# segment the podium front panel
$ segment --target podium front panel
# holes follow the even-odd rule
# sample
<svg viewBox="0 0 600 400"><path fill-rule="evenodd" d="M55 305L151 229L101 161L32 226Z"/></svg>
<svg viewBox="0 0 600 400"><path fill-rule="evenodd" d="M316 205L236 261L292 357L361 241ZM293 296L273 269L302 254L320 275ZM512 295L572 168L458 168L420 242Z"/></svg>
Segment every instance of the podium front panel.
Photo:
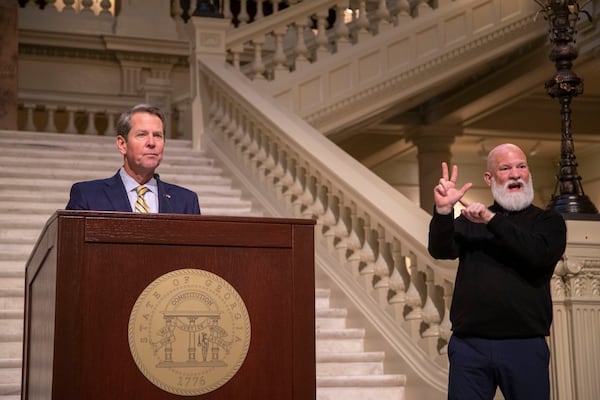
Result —
<svg viewBox="0 0 600 400"><path fill-rule="evenodd" d="M26 338L24 356L23 398L48 399L178 399L182 397L208 399L315 399L315 371L314 256L313 221L286 219L206 217L171 215L140 215L121 213L65 212L57 213L40 239L27 267L26 308ZM170 272L187 269L207 271L222 278L237 291L246 306L251 326L251 339L245 359L235 374L218 389L196 396L183 396L167 392L151 382L141 373L132 356L128 340L129 319L137 299L152 282ZM36 254L43 251L48 255L40 260Z"/></svg>

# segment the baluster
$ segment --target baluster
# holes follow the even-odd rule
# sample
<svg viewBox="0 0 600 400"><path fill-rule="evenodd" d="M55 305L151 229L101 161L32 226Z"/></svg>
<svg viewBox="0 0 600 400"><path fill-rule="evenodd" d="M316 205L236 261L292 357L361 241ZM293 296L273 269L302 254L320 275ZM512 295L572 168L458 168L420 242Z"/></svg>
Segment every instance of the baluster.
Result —
<svg viewBox="0 0 600 400"><path fill-rule="evenodd" d="M228 129L231 134L232 139L234 144L236 148L240 151L240 145L244 132L242 127L243 121L242 110L236 107L234 112L233 117L228 128Z"/></svg>
<svg viewBox="0 0 600 400"><path fill-rule="evenodd" d="M105 134L105 136L116 136L115 125L115 113L111 111L107 110L105 110L105 112L107 116L107 128Z"/></svg>
<svg viewBox="0 0 600 400"><path fill-rule="evenodd" d="M317 33L316 42L317 46L316 55L316 59L322 59L330 55L329 43L329 39L327 33L327 26L328 10L324 9L317 12Z"/></svg>
<svg viewBox="0 0 600 400"><path fill-rule="evenodd" d="M221 96L218 91L217 92L211 84L210 90L212 94L210 98L211 103L208 112L208 130L216 133L218 122L222 115L221 104L220 100Z"/></svg>
<svg viewBox="0 0 600 400"><path fill-rule="evenodd" d="M388 294L390 289L390 282L391 258L389 254L389 244L385 239L385 231L383 227L379 226L378 231L378 239L379 249L377 258L374 265L374 277L373 286L375 290L375 296L379 304L383 305L387 305Z"/></svg>
<svg viewBox="0 0 600 400"><path fill-rule="evenodd" d="M443 285L444 313L442 321L439 328L440 338L446 343L443 343L439 351L440 354L447 354L447 346L450 339L452 333L451 329L452 327L450 319L450 312L449 312L451 304L453 291L453 284L448 281L444 281Z"/></svg>
<svg viewBox="0 0 600 400"><path fill-rule="evenodd" d="M423 320L428 326L422 334L423 338L439 338L439 325L442 318L441 313L436 303L438 291L434 281L434 273L431 267L427 265L426 272L426 294L425 303L423 307L422 316ZM437 353L437 348L431 349L430 347L430 354L433 354ZM434 344L437 345L437 339Z"/></svg>
<svg viewBox="0 0 600 400"><path fill-rule="evenodd" d="M299 196L300 204L299 212L299 216L305 218L316 218L314 214L316 210L312 207L315 203L315 196L314 192L315 190L313 186L314 182L314 177L309 177L307 176L304 178L309 180L309 183L305 185L303 193ZM318 206L322 209L322 203Z"/></svg>
<svg viewBox="0 0 600 400"><path fill-rule="evenodd" d="M222 116L217 121L218 125L216 127L219 132L225 137L227 137L227 132L226 130L230 123L231 116L230 113L231 104L225 96L223 96L222 101Z"/></svg>
<svg viewBox="0 0 600 400"><path fill-rule="evenodd" d="M281 192L284 197L284 202L288 208L291 208L293 200L293 193L292 186L294 185L296 177L298 173L297 159L292 159L288 154L286 166L283 176L281 178Z"/></svg>
<svg viewBox="0 0 600 400"><path fill-rule="evenodd" d="M240 124L241 134L240 144L240 148L243 158L247 158L248 147L251 145L252 140L249 127L250 123L250 119L243 110L244 114L242 116L242 123Z"/></svg>
<svg viewBox="0 0 600 400"><path fill-rule="evenodd" d="M336 8L336 17L335 28L336 44L337 52L343 51L343 50L351 45L349 38L349 30L344 19L345 11L348 7L348 0L339 3Z"/></svg>
<svg viewBox="0 0 600 400"><path fill-rule="evenodd" d="M222 3L222 11L224 18L231 21L233 17L233 15L231 11L231 0L223 0Z"/></svg>
<svg viewBox="0 0 600 400"><path fill-rule="evenodd" d="M247 127L248 123L248 118L243 109L238 109L238 119L239 119L235 136L237 141L237 149L239 154L242 159L246 159L245 153L246 149L250 142L250 139L248 135L248 131Z"/></svg>
<svg viewBox="0 0 600 400"><path fill-rule="evenodd" d="M300 216L301 214L302 202L301 197L304 192L305 185L306 179L306 169L297 166L295 176L294 182L290 190L292 195L292 210L295 215Z"/></svg>
<svg viewBox="0 0 600 400"><path fill-rule="evenodd" d="M264 133L262 136L262 145L256 160L259 160L259 164L257 164L258 175L260 182L265 182L266 176L268 172L270 167L270 162L273 160L270 157L270 137Z"/></svg>
<svg viewBox="0 0 600 400"><path fill-rule="evenodd" d="M394 268L390 277L390 298L388 302L391 307L391 311L397 321L403 321L407 297L406 288L407 284L410 280L410 275L407 266L407 262L410 262L410 257L403 253L401 243L395 238L392 244L392 256L394 263Z"/></svg>
<svg viewBox="0 0 600 400"><path fill-rule="evenodd" d="M394 268L390 276L390 289L389 293L390 297L388 300L390 306L389 310L394 319L399 322L403 321L404 316L404 312L406 305L406 294L404 281L398 270ZM395 259L395 265L397 262Z"/></svg>
<svg viewBox="0 0 600 400"><path fill-rule="evenodd" d="M371 36L369 29L369 20L367 16L366 7L366 0L360 0L359 2L358 17L356 23L358 30L357 41L360 42L365 40Z"/></svg>
<svg viewBox="0 0 600 400"><path fill-rule="evenodd" d="M221 122L223 134L230 139L230 142L233 148L235 148L235 138L233 135L235 132L235 115L236 111L234 103L228 99L226 104L227 106L226 110L227 110L225 118Z"/></svg>
<svg viewBox="0 0 600 400"><path fill-rule="evenodd" d="M263 165L264 174L265 178L270 178L271 173L275 167L276 163L275 154L277 150L277 144L275 143L273 138L269 138L268 147L267 157L264 162Z"/></svg>
<svg viewBox="0 0 600 400"><path fill-rule="evenodd" d="M360 253L363 245L364 237L364 231L363 220L358 217L356 204L353 201L350 207L350 212L351 228L347 243L347 252L346 261L354 276L358 275L358 271L360 266Z"/></svg>
<svg viewBox="0 0 600 400"><path fill-rule="evenodd" d="M303 18L295 22L296 28L296 45L294 49L295 60L295 70L299 70L302 66L310 63L308 55L308 49L306 45L304 36L306 27L308 23L306 18Z"/></svg>
<svg viewBox="0 0 600 400"><path fill-rule="evenodd" d="M432 7L430 5L428 0L419 0L413 11L413 14L415 17L425 15L433 11Z"/></svg>
<svg viewBox="0 0 600 400"><path fill-rule="evenodd" d="M66 108L68 123L67 121L67 126L65 130L66 133L78 133L75 124L75 114L77 110L75 108L67 106Z"/></svg>
<svg viewBox="0 0 600 400"><path fill-rule="evenodd" d="M305 183L303 193L299 196L300 206L300 216L307 218L313 218L312 211L307 214L307 210L311 210L313 205L315 202L316 187L315 186L316 178L307 165L304 165L302 168L304 172L304 179Z"/></svg>
<svg viewBox="0 0 600 400"><path fill-rule="evenodd" d="M249 15L247 7L247 0L241 0L240 5L240 13L239 13L237 18L239 22L239 26L242 26L247 24L249 20Z"/></svg>
<svg viewBox="0 0 600 400"><path fill-rule="evenodd" d="M275 165L269 176L272 182L273 188L278 198L282 198L284 188L283 187L282 178L284 177L286 169L286 150L278 146L276 161Z"/></svg>
<svg viewBox="0 0 600 400"><path fill-rule="evenodd" d="M402 22L410 20L412 18L411 15L410 4L408 0L397 0L397 5L396 7L397 11L394 20L394 25L397 26L401 24Z"/></svg>
<svg viewBox="0 0 600 400"><path fill-rule="evenodd" d="M335 226L337 223L337 217L339 214L338 201L339 201L338 197L334 195L332 191L328 195L328 199L326 211L323 217L323 238L329 250L334 250ZM329 188L332 185L329 183Z"/></svg>
<svg viewBox="0 0 600 400"><path fill-rule="evenodd" d="M263 166L264 163L267 158L267 154L266 143L269 140L261 133L262 140L259 143L258 139L256 142L259 146L259 149L257 153L255 158L257 165L259 171L264 171Z"/></svg>
<svg viewBox="0 0 600 400"><path fill-rule="evenodd" d="M253 143L255 143L257 147L256 154L255 152L252 161L252 171L256 176L260 176L261 172L260 167L266 158L266 153L264 144L266 140L264 135L260 127L254 125L253 130Z"/></svg>
<svg viewBox="0 0 600 400"><path fill-rule="evenodd" d="M254 17L254 21L257 21L263 18L264 18L263 1L261 0L257 0L256 3L256 13Z"/></svg>
<svg viewBox="0 0 600 400"><path fill-rule="evenodd" d="M274 32L275 40L275 53L273 57L273 79L274 79L281 74L288 74L290 71L287 65L287 58L285 53L283 44L285 35L288 27L282 26L279 27L275 28Z"/></svg>
<svg viewBox="0 0 600 400"><path fill-rule="evenodd" d="M87 113L87 126L84 132L84 134L89 135L96 135L97 131L95 127L95 111L93 110L88 110Z"/></svg>
<svg viewBox="0 0 600 400"><path fill-rule="evenodd" d="M256 39L252 41L254 48L254 57L252 67L253 79L258 81L266 79L264 73L266 69L262 59L262 47L264 43L264 38L259 38L261 39Z"/></svg>
<svg viewBox="0 0 600 400"><path fill-rule="evenodd" d="M347 242L350 232L350 225L349 208L342 203L340 206L340 211L338 220L336 225L334 229L335 234L334 245L337 254L340 261L345 262L346 260L348 247Z"/></svg>
<svg viewBox="0 0 600 400"><path fill-rule="evenodd" d="M56 126L55 123L55 113L57 109L57 106L53 105L48 105L45 107L47 111L47 122L46 126L44 130L46 132L57 132Z"/></svg>
<svg viewBox="0 0 600 400"><path fill-rule="evenodd" d="M100 4L101 10L99 13L99 16L112 16L112 14L110 10L111 8L111 1L109 0L101 0ZM174 4L178 4L179 2L174 0Z"/></svg>
<svg viewBox="0 0 600 400"><path fill-rule="evenodd" d="M273 14L279 12L280 3L284 2L282 1L284 0L273 0L272 3Z"/></svg>
<svg viewBox="0 0 600 400"><path fill-rule="evenodd" d="M28 131L36 131L36 128L34 122L34 111L37 105L29 103L24 103L24 107L26 111L26 121L25 130Z"/></svg>
<svg viewBox="0 0 600 400"><path fill-rule="evenodd" d="M25 5L25 8L39 9L41 6L37 4L38 3L34 0L28 0ZM57 0L53 0L55 1Z"/></svg>
<svg viewBox="0 0 600 400"><path fill-rule="evenodd" d="M62 10L63 13L75 13L74 4L75 0L63 0L64 7Z"/></svg>
<svg viewBox="0 0 600 400"><path fill-rule="evenodd" d="M410 279L408 288L406 294L406 301L409 311L405 318L408 321L421 320L422 316L422 298L419 290L420 286L419 277L419 272L414 257L412 256L406 260L410 262L408 267L410 274ZM417 328L417 333L420 335Z"/></svg>
<svg viewBox="0 0 600 400"><path fill-rule="evenodd" d="M255 159L260 149L260 147L258 141L258 137L257 130L253 122L249 122L250 125L248 131L249 136L250 134L251 141L247 149L247 154L248 160L250 160Z"/></svg>
<svg viewBox="0 0 600 400"><path fill-rule="evenodd" d="M320 183L320 177L317 175L314 176L315 182L315 200L309 209L305 210L304 216L315 220L316 232L322 230L322 219L325 213L326 187Z"/></svg>
<svg viewBox="0 0 600 400"><path fill-rule="evenodd" d="M81 5L80 14L94 14L92 8L93 4L93 0L81 0Z"/></svg>
<svg viewBox="0 0 600 400"><path fill-rule="evenodd" d="M250 117L245 116L244 120L245 122L243 126L244 132L241 142L241 158L243 162L248 168L252 168L252 159L256 153L252 153L250 148L253 143L253 124Z"/></svg>
<svg viewBox="0 0 600 400"><path fill-rule="evenodd" d="M366 216L364 220L365 239L362 247L360 251L360 261L358 270L359 280L365 289L370 293L373 288L373 280L375 268L376 255L375 253L377 237L376 236L376 232L371 228L370 221L370 217Z"/></svg>
<svg viewBox="0 0 600 400"><path fill-rule="evenodd" d="M51 12L55 13L59 12L56 4L56 0L47 0L44 8L44 12L48 12L48 10L52 10ZM37 8L39 7L34 0L29 0L26 5L26 7L30 7L30 5Z"/></svg>
<svg viewBox="0 0 600 400"><path fill-rule="evenodd" d="M376 13L377 20L378 26L378 32L383 32L387 30L391 27L391 22L390 13L387 6L387 0L379 0L379 2Z"/></svg>
<svg viewBox="0 0 600 400"><path fill-rule="evenodd" d="M231 61L236 70L241 72L240 58L243 51L244 50L243 45L238 45L231 47L229 51L230 51L232 60Z"/></svg>
<svg viewBox="0 0 600 400"><path fill-rule="evenodd" d="M331 182L326 180L321 183L319 190L319 197L323 206L323 211L318 217L316 221L317 229L315 230L318 241L324 241L325 239L324 234L330 223L332 219L335 224L335 217L332 212L330 207L331 195L332 190L330 186Z"/></svg>

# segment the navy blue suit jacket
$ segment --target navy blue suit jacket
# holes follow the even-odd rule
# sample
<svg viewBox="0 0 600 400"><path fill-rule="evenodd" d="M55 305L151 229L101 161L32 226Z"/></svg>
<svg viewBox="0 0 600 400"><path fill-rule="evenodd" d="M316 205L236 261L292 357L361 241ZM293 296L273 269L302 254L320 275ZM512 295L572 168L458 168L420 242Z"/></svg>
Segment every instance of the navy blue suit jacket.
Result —
<svg viewBox="0 0 600 400"><path fill-rule="evenodd" d="M68 210L118 211L123 212L133 212L122 180L118 172L115 175L109 178L75 183L71 188L69 201L65 208ZM200 214L200 210L197 193L182 187L161 181L156 174L158 189L159 213L194 214Z"/></svg>

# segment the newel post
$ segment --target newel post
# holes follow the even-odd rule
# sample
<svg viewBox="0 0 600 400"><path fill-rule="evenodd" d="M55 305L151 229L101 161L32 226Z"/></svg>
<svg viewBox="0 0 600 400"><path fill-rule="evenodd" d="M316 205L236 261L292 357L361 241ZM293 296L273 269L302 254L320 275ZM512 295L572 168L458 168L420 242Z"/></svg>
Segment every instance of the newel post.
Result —
<svg viewBox="0 0 600 400"><path fill-rule="evenodd" d="M203 65L203 60L219 60L225 69L226 57L226 49L225 44L226 32L230 25L230 20L221 18L191 17L187 25L190 32L190 59L191 105L190 109L191 117L192 141L194 149L203 150L203 136L206 132L209 120L208 112L210 108L212 95L208 89L206 69Z"/></svg>

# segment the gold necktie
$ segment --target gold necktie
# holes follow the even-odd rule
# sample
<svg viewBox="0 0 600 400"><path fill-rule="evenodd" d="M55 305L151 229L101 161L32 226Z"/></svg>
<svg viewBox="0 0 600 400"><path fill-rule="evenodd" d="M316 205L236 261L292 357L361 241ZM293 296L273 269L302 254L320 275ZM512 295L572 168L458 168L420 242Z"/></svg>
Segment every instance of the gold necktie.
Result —
<svg viewBox="0 0 600 400"><path fill-rule="evenodd" d="M143 196L148 192L148 188L142 185L136 187L137 199L135 205L135 212L140 213L149 213L150 209Z"/></svg>

